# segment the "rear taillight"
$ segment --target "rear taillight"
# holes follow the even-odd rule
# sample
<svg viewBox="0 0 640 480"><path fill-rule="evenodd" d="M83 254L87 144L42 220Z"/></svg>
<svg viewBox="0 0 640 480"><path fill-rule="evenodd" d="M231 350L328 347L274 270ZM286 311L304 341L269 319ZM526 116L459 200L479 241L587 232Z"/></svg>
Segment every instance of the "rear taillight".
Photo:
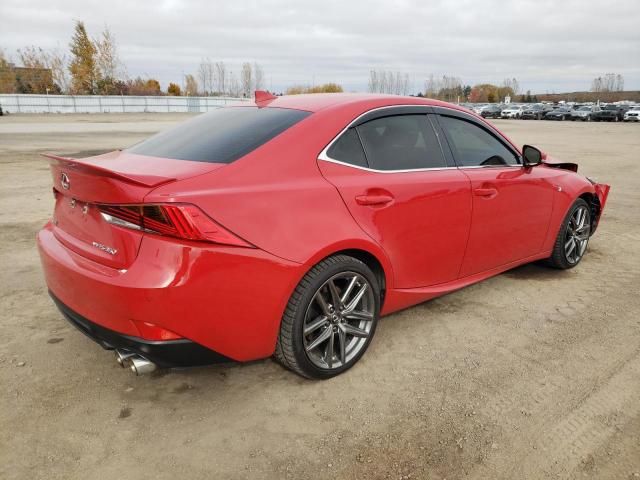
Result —
<svg viewBox="0 0 640 480"><path fill-rule="evenodd" d="M102 204L99 208L104 219L109 223L123 227L167 236L196 241L204 241L227 245L247 247L252 247L252 245L238 237L211 219L195 205L187 204L160 204L138 205L116 205Z"/></svg>

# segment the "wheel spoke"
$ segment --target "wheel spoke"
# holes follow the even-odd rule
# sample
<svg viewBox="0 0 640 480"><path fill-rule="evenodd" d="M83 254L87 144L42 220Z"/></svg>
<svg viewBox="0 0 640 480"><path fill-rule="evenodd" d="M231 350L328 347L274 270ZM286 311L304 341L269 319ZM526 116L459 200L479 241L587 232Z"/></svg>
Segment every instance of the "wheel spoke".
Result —
<svg viewBox="0 0 640 480"><path fill-rule="evenodd" d="M568 258L574 250L576 246L576 243L574 239L572 238L571 238L568 243L569 243L569 247L566 251L566 254Z"/></svg>
<svg viewBox="0 0 640 480"><path fill-rule="evenodd" d="M331 301L333 305L333 307L337 309L342 304L339 293L333 279L328 282L328 288L330 292L331 297Z"/></svg>
<svg viewBox="0 0 640 480"><path fill-rule="evenodd" d="M587 233L583 233L585 234L578 235L576 238L580 241L584 241L588 239L589 238L589 234Z"/></svg>
<svg viewBox="0 0 640 480"><path fill-rule="evenodd" d="M587 240L584 240L580 241L579 251L579 255L580 257L583 255L587 245Z"/></svg>
<svg viewBox="0 0 640 480"><path fill-rule="evenodd" d="M350 296L357 281L358 277L354 275L351 279L349 283L342 296L341 301L343 305L345 305L349 296Z"/></svg>
<svg viewBox="0 0 640 480"><path fill-rule="evenodd" d="M329 310L328 303L327 305L326 301L322 295L321 290L318 290L315 295L314 298L316 301L320 306L322 310L325 315L329 315L331 314Z"/></svg>
<svg viewBox="0 0 640 480"><path fill-rule="evenodd" d="M364 283L358 292L345 308L345 312L350 312L354 310L366 292L368 287L368 284Z"/></svg>
<svg viewBox="0 0 640 480"><path fill-rule="evenodd" d="M327 316L323 315L321 315L315 319L312 323L305 326L304 330L304 334L305 336L310 334L317 330L319 328L328 324L328 320Z"/></svg>
<svg viewBox="0 0 640 480"><path fill-rule="evenodd" d="M330 328L328 328L321 332L315 340L309 344L306 348L307 351L310 351L314 349L324 342L330 337L332 336L333 330Z"/></svg>
<svg viewBox="0 0 640 480"><path fill-rule="evenodd" d="M577 230L581 229L584 225L586 220L586 210L582 209L579 210L580 214L580 219Z"/></svg>
<svg viewBox="0 0 640 480"><path fill-rule="evenodd" d="M334 345L334 332L332 328L330 328L326 330L330 331L329 332L329 339L327 347L325 351L325 356L326 362L329 368L333 368Z"/></svg>
<svg viewBox="0 0 640 480"><path fill-rule="evenodd" d="M340 360L343 365L346 363L346 334L343 329L339 329L338 332L338 338L340 346Z"/></svg>
<svg viewBox="0 0 640 480"><path fill-rule="evenodd" d="M344 317L348 319L355 320L361 320L368 321L373 320L373 314L370 313L365 311L358 311L354 310L344 314Z"/></svg>
<svg viewBox="0 0 640 480"><path fill-rule="evenodd" d="M357 327L355 327L347 323L344 323L340 325L340 327L345 333L356 337L364 338L368 337L368 332Z"/></svg>

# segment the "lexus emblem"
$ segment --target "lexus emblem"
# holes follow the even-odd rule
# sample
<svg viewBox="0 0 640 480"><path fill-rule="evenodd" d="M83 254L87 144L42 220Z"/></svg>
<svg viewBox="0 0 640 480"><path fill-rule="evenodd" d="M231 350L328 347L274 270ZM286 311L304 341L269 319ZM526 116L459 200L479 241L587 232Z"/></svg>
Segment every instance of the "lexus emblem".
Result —
<svg viewBox="0 0 640 480"><path fill-rule="evenodd" d="M70 182L69 178L66 173L62 172L60 177L61 185L64 188L62 189L68 190L70 187Z"/></svg>

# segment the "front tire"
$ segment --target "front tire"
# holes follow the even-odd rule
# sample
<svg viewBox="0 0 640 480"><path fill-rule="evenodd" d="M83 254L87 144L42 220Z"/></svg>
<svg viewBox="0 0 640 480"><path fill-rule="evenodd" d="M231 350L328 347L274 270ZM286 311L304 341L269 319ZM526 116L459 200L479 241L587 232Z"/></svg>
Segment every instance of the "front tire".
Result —
<svg viewBox="0 0 640 480"><path fill-rule="evenodd" d="M362 357L369 345L376 329L380 308L380 288L375 275L365 263L352 257L344 255L335 255L322 261L312 268L299 283L291 297L283 315L275 353L276 360L284 366L304 377L314 379L328 379L348 370Z"/></svg>
<svg viewBox="0 0 640 480"><path fill-rule="evenodd" d="M591 215L588 203L579 197L572 206L565 218L560 228L553 250L552 255L548 260L551 266L560 269L569 269L575 267L582 259L586 251L591 231Z"/></svg>

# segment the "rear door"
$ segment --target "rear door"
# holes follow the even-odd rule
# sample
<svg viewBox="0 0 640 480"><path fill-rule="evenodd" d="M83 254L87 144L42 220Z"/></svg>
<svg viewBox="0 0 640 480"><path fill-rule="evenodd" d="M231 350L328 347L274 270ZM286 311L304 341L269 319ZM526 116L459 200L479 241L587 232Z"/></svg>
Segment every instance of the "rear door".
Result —
<svg viewBox="0 0 640 480"><path fill-rule="evenodd" d="M354 218L365 232L381 245L393 264L395 285L399 288L411 288L438 284L456 279L462 262L469 229L471 211L470 182L446 157L440 145L440 140L425 107L395 107L373 111L356 121L322 152L318 161L321 172L338 190Z"/></svg>
<svg viewBox="0 0 640 480"><path fill-rule="evenodd" d="M540 253L547 235L555 191L553 179L559 174L552 169L523 167L519 154L510 144L488 125L460 112L444 108L437 108L439 122L461 172L468 177L471 183L473 210L468 246L460 274L463 277L484 271Z"/></svg>

